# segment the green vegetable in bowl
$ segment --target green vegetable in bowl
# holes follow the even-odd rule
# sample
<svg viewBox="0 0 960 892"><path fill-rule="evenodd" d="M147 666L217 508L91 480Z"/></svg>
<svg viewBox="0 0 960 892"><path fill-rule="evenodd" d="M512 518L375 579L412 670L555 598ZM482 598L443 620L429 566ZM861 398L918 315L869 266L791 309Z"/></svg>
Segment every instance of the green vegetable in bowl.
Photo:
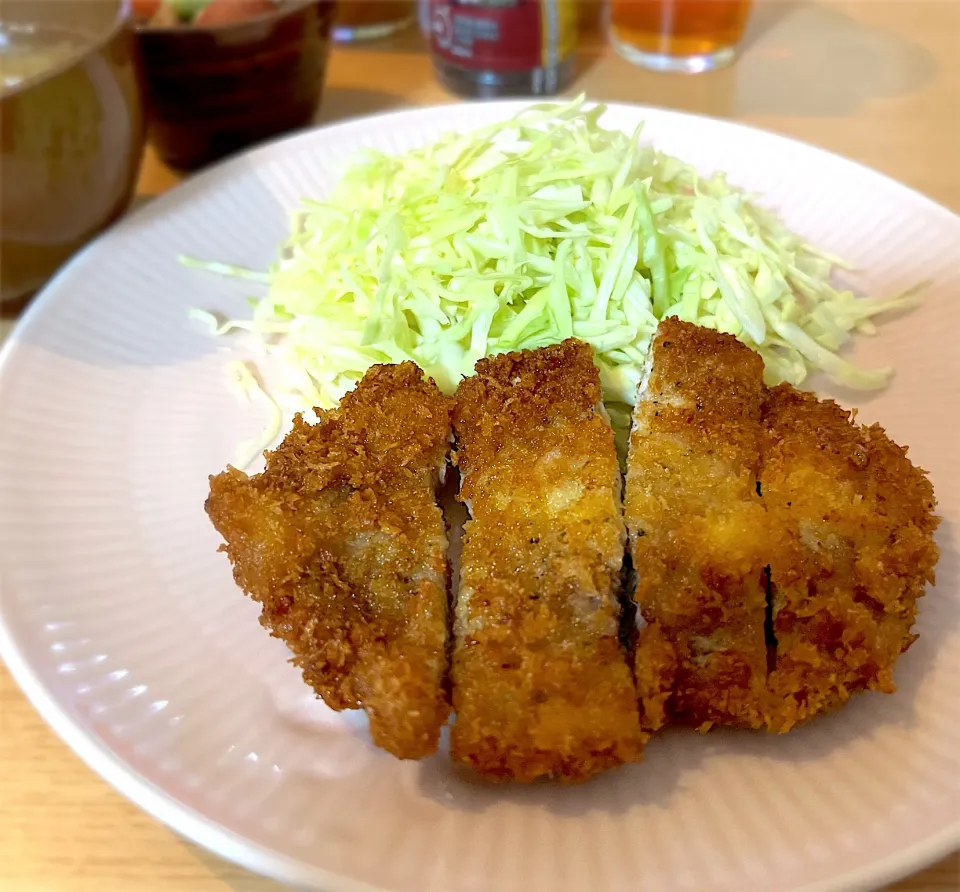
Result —
<svg viewBox="0 0 960 892"><path fill-rule="evenodd" d="M864 299L830 285L830 274L841 262L812 247L727 182L722 172L703 178L694 167L640 143L640 130L629 136L600 126L604 105L587 106L582 97L564 105L533 105L512 119L465 135L455 135L397 157L370 151L352 165L326 200L304 199L292 233L268 275L269 294L254 306L252 321L228 323L219 330L247 329L284 370L286 394L293 408L332 407L371 364L413 359L450 392L483 355L547 345L573 335L594 345L609 412L621 435L626 431L650 338L660 319L669 315L733 334L764 357L769 381L799 384L816 368L848 387L877 388L889 381L891 369L860 370L838 354L853 332L871 333L873 315L905 304L908 298ZM223 265L198 264L224 273Z"/></svg>
<svg viewBox="0 0 960 892"><path fill-rule="evenodd" d="M191 22L212 0L166 0L166 3L173 8L179 20L183 22Z"/></svg>

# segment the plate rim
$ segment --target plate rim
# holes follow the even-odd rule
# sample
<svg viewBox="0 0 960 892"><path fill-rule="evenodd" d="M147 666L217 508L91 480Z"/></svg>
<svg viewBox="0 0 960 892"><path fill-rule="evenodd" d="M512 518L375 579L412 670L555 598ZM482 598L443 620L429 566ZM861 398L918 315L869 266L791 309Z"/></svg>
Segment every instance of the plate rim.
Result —
<svg viewBox="0 0 960 892"><path fill-rule="evenodd" d="M0 598L0 658L31 705L56 734L95 773L119 793L173 831L219 857L264 876L289 884L306 885L328 892L387 892L386 887L374 886L302 862L246 838L202 814L152 782L80 724L34 671L16 640ZM182 181L122 217L73 256L35 296L0 346L0 395L11 361L19 351L22 335L37 326L55 306L63 283L119 229L136 223L142 213L165 213L165 203L175 203L211 187L218 178L228 177L269 160L299 142L314 140L319 134L366 127L375 121L388 131L398 119L440 116L446 111L471 106L503 111L504 117L536 102L536 97L486 102L455 102L408 107L321 124L279 137L223 160ZM960 848L960 816L933 834L877 860L814 883L795 887L794 892L863 892L908 876ZM945 226L960 226L960 215L916 189L862 163L804 141L743 122L646 104L589 100L606 106L607 110L703 123L764 136L844 164L885 182L885 186L942 217Z"/></svg>

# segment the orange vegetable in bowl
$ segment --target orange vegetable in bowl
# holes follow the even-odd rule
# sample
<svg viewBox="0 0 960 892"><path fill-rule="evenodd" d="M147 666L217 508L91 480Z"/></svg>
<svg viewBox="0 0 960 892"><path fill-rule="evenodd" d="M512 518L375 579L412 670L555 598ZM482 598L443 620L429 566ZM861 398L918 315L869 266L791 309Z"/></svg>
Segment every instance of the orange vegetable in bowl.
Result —
<svg viewBox="0 0 960 892"><path fill-rule="evenodd" d="M131 6L133 19L139 22L147 22L157 13L163 0L132 0Z"/></svg>

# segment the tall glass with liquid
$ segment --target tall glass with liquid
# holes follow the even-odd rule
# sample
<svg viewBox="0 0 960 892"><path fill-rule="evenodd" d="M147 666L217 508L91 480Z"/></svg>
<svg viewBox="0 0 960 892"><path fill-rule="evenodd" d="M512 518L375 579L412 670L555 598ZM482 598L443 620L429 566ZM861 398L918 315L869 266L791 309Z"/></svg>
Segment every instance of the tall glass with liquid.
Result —
<svg viewBox="0 0 960 892"><path fill-rule="evenodd" d="M611 41L621 56L637 65L655 70L694 73L711 70L729 64L734 58L736 45L743 36L753 0L611 0L609 27Z"/></svg>

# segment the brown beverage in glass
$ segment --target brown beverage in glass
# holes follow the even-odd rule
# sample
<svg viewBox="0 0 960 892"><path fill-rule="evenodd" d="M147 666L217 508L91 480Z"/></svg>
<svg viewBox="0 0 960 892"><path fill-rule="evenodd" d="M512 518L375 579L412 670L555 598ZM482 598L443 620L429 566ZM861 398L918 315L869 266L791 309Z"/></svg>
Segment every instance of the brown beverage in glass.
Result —
<svg viewBox="0 0 960 892"><path fill-rule="evenodd" d="M732 60L735 46L743 35L752 4L751 0L612 0L610 15L610 33L612 41L622 56L639 65L660 70L691 72L704 71L727 64Z"/></svg>

